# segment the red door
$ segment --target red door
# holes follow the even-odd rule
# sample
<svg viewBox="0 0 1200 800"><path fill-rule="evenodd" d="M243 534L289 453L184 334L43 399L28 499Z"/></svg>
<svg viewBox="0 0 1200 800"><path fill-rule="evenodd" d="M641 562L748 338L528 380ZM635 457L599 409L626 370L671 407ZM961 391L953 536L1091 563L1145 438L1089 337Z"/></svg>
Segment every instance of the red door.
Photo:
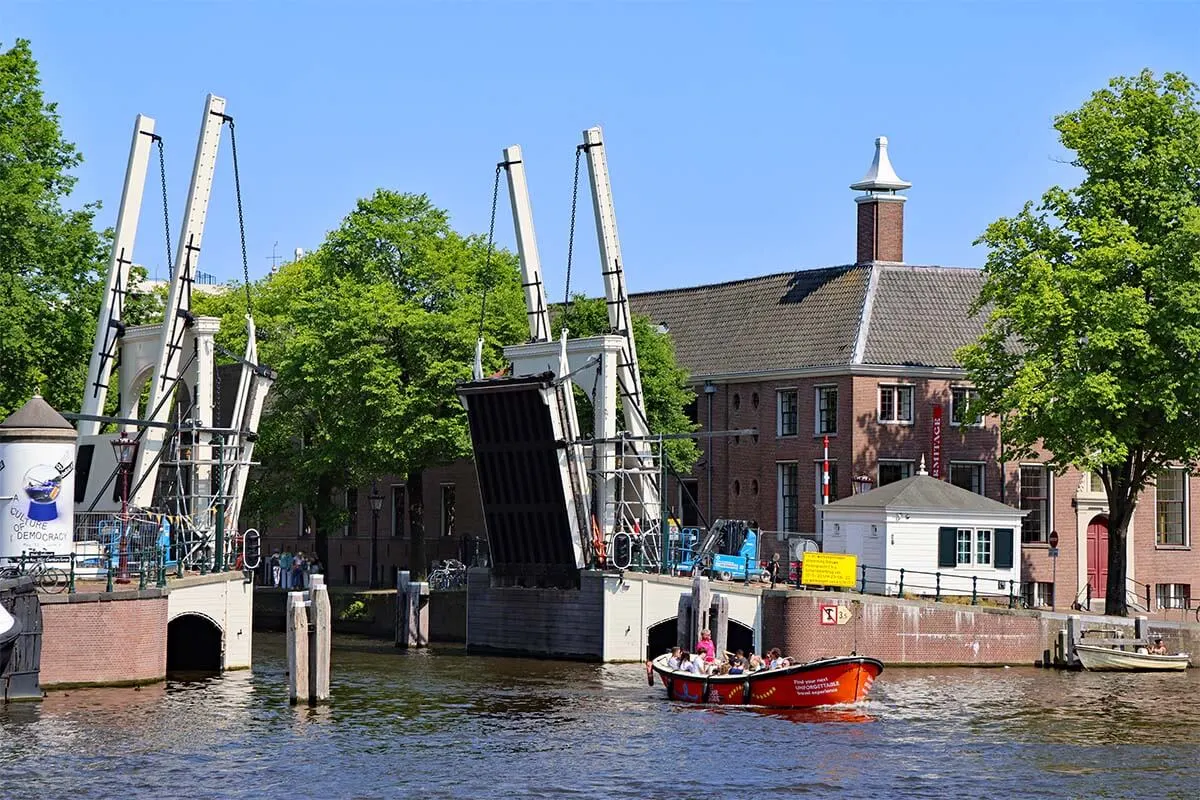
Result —
<svg viewBox="0 0 1200 800"><path fill-rule="evenodd" d="M1087 530L1087 568L1088 582L1091 587L1091 597L1096 598L1103 598L1106 592L1108 551L1108 529L1107 518L1103 516L1096 516L1089 524Z"/></svg>

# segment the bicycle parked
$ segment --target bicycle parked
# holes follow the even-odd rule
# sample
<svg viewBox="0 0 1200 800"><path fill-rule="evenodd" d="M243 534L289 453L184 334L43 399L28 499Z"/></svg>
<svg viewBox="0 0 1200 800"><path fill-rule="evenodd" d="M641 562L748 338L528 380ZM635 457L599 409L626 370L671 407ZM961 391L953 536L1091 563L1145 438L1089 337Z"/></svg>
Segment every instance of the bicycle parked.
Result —
<svg viewBox="0 0 1200 800"><path fill-rule="evenodd" d="M66 589L70 581L70 575L68 571L52 565L50 561L62 558L50 551L36 551L17 558L10 557L8 566L0 567L0 579L9 579L24 576L32 577L36 586L43 591L50 593L59 593Z"/></svg>
<svg viewBox="0 0 1200 800"><path fill-rule="evenodd" d="M467 568L464 563L455 559L447 559L444 563L430 572L428 580L431 590L446 590L466 586Z"/></svg>

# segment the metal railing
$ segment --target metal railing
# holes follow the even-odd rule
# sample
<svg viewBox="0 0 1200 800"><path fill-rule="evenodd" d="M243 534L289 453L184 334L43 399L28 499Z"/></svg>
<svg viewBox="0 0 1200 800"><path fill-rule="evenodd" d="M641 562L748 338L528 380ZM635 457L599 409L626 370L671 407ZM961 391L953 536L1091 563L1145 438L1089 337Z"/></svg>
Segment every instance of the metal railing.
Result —
<svg viewBox="0 0 1200 800"><path fill-rule="evenodd" d="M30 576L39 590L51 593L77 593L81 582L105 582L105 592L113 592L117 585L137 583L137 589L144 589L152 584L159 588L166 587L168 572L172 569L168 563L166 550L156 543L146 544L130 535L113 545L93 541L78 542L73 552L65 554L48 551L23 551L20 555L0 558L0 577Z"/></svg>

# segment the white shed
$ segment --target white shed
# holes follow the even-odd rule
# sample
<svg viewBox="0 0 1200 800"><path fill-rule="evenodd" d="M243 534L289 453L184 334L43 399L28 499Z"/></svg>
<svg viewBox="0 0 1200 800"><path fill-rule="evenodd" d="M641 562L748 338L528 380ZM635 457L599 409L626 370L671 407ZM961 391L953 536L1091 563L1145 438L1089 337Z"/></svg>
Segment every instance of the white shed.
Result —
<svg viewBox="0 0 1200 800"><path fill-rule="evenodd" d="M823 551L855 554L868 592L889 594L993 596L1020 596L1020 533L1022 517L1027 513L924 474L920 474L822 506Z"/></svg>

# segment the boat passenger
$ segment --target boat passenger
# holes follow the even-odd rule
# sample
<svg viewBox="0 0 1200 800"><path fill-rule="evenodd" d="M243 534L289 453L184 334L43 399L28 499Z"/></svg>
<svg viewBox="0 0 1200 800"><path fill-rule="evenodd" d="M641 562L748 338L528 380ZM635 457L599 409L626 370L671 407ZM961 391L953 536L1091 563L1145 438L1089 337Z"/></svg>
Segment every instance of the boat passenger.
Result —
<svg viewBox="0 0 1200 800"><path fill-rule="evenodd" d="M783 656L779 648L773 648L769 651L768 658L768 669L780 669L791 665L791 660Z"/></svg>
<svg viewBox="0 0 1200 800"><path fill-rule="evenodd" d="M703 656L705 662L710 663L715 662L715 645L712 641L711 636L711 632L708 628L701 631L701 636L700 640L697 644L697 652Z"/></svg>
<svg viewBox="0 0 1200 800"><path fill-rule="evenodd" d="M671 654L666 662L669 669L679 669L680 665L681 647L676 646L671 649Z"/></svg>
<svg viewBox="0 0 1200 800"><path fill-rule="evenodd" d="M1167 649L1163 641L1161 636L1154 636L1154 645L1149 649L1149 653L1157 655L1167 655Z"/></svg>
<svg viewBox="0 0 1200 800"><path fill-rule="evenodd" d="M742 674L748 669L748 662L744 655L742 650L738 649L735 653L730 665L729 674Z"/></svg>
<svg viewBox="0 0 1200 800"><path fill-rule="evenodd" d="M690 673L697 673L698 671L696 664L691 655L686 649L682 649L678 669L680 671Z"/></svg>
<svg viewBox="0 0 1200 800"><path fill-rule="evenodd" d="M748 659L748 667L750 672L755 672L761 670L765 667L764 661L757 653L751 652Z"/></svg>

